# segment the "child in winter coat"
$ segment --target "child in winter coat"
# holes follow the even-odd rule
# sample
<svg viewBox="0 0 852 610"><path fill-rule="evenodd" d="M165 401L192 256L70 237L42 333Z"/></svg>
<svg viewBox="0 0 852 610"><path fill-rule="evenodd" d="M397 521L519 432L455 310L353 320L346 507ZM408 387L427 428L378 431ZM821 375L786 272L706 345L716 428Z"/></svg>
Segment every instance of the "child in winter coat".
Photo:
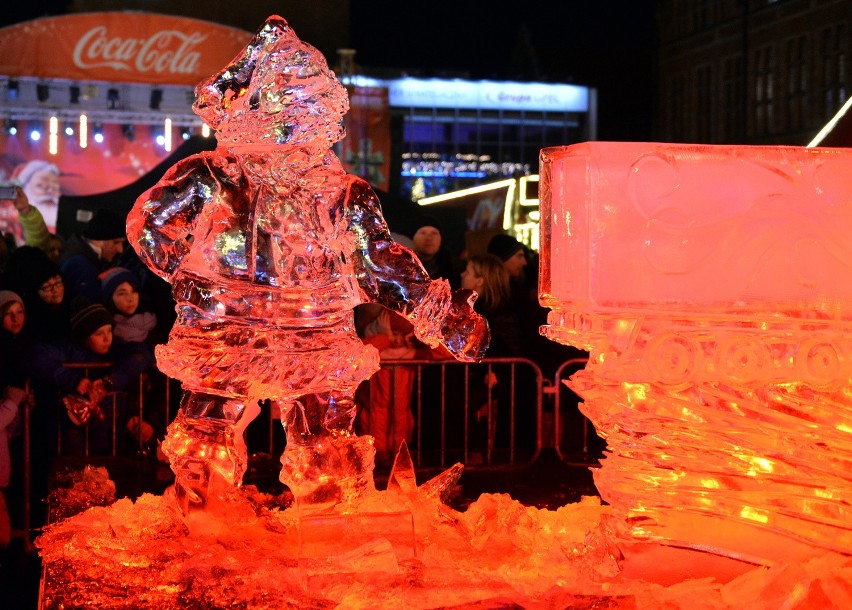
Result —
<svg viewBox="0 0 852 610"><path fill-rule="evenodd" d="M5 501L5 491L11 481L12 463L9 446L9 439L20 429L21 410L29 407L32 403L21 364L28 339L24 331L25 313L23 301L17 293L3 289L0 293L0 548L7 546L10 540L11 524Z"/></svg>
<svg viewBox="0 0 852 610"><path fill-rule="evenodd" d="M54 344L40 343L31 350L31 378L53 389L52 403L63 406L67 413L60 426L62 437L62 452L66 454L83 453L87 441L84 427L88 426L89 453L104 455L113 451L112 426L114 395L117 436L115 450L121 454L124 443L125 394L138 386L139 375L155 365L150 351L141 343L118 342L113 340L113 317L103 305L79 298L74 301L71 322L71 336L69 340Z"/></svg>
<svg viewBox="0 0 852 610"><path fill-rule="evenodd" d="M156 327L157 319L155 314L142 305L140 298L139 281L136 275L124 267L113 267L100 274L101 284L105 307L113 314L114 324L114 336L126 342L142 342L151 346L152 332Z"/></svg>

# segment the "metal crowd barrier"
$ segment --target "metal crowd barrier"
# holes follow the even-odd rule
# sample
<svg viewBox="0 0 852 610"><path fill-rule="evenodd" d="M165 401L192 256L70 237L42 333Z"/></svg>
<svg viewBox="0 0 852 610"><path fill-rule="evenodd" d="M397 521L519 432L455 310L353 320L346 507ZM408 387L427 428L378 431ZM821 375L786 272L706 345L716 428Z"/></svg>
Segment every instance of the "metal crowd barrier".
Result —
<svg viewBox="0 0 852 610"><path fill-rule="evenodd" d="M29 552L33 550L31 535L32 527L32 480L33 434L31 408L22 408L22 443L20 456L12 456L13 460L19 457L22 475L21 480L22 513L20 529L13 529L11 537L23 539L25 551ZM138 416L141 422L149 412L147 405L145 387L146 377L160 376L164 382L163 422L170 422L171 386L172 382L156 369L139 376L137 391L134 397L138 397ZM117 419L117 400L120 393L110 392L106 395L111 398L111 447L110 456L115 457L118 452L117 435L119 431ZM62 457L64 453L62 440L63 418L69 418L62 404L56 406L56 434L55 445L57 457ZM102 363L82 362L80 363L63 363L66 368L82 369L88 378L91 370L109 368L112 363ZM83 457L90 457L90 422L82 426L84 437ZM140 448L143 444L141 436L142 430L141 424L138 428L137 442ZM125 391L125 398L131 393Z"/></svg>
<svg viewBox="0 0 852 610"><path fill-rule="evenodd" d="M414 374L411 402L411 408L414 419L414 432L408 443L416 468L446 467L459 460L467 467L509 465L517 465L534 462L542 449L542 372L532 360L520 358L487 358L476 364L447 360L410 359L382 360L381 367L394 373L398 367L408 367ZM377 380L375 376L366 382L369 394ZM497 378L496 386L483 382L493 375ZM390 382L396 384L397 374L390 374ZM390 395L394 395L395 388L391 386ZM359 409L368 407L359 403Z"/></svg>
<svg viewBox="0 0 852 610"><path fill-rule="evenodd" d="M578 448L566 447L565 413L569 395L574 403L579 399L563 384L563 380L587 364L587 358L577 358L566 361L558 368L553 381L544 379L541 370L532 360L521 358L488 358L478 363L463 363L452 360L403 359L382 361L381 368L393 371L399 367L407 367L415 373L410 401L415 428L408 447L417 468L445 468L460 460L466 468L520 466L535 462L544 447L554 447L559 457L565 461L577 454ZM156 409L162 409L162 425L168 424L174 415L171 403L172 381L155 369L144 375L162 376L164 395L161 405L148 405L151 397L146 395L145 376L140 376L138 388L138 415L141 422ZM23 536L29 549L31 472L30 465L32 447L30 413L25 408L23 438L24 532L17 530L12 535ZM269 436L263 441L272 456L279 456L283 448L283 436L278 414L268 408ZM582 416L582 454L590 454L589 440L593 430L588 421ZM116 455L118 427L113 414L112 435L112 456ZM94 368L101 365L89 363L68 364L77 368ZM482 379L497 375L497 385L482 384ZM367 394L375 381L374 377L364 382ZM62 455L61 438L57 438L57 455ZM395 383L398 375L390 375L391 383ZM62 408L58 417L68 417ZM141 448L142 439L136 438ZM362 402L357 408L366 408ZM391 396L396 388L390 387Z"/></svg>
<svg viewBox="0 0 852 610"><path fill-rule="evenodd" d="M587 357L568 359L560 365L555 373L553 385L546 390L553 395L554 407L553 411L554 447L557 454L563 461L567 461L578 455L576 449L572 451L572 444L575 448L577 444L570 441L577 433L566 426L566 413L574 410L569 408L569 400L572 407L576 405L582 400L563 383L575 372L585 367L588 361ZM592 454L590 443L594 431L591 423L578 409L572 414L571 421L579 425L582 442L581 447L582 457L587 458Z"/></svg>
<svg viewBox="0 0 852 610"><path fill-rule="evenodd" d="M69 362L62 365L66 368L82 370L84 377L89 378L91 370L103 370L111 368L113 363L105 362ZM116 432L117 404L117 392L110 392L108 395L112 400L111 408L112 412L111 420L112 424L111 435L111 444L113 457L117 454L117 436ZM57 456L63 455L62 431L64 418L68 417L67 413L62 408L58 408L56 414L57 418L56 425L57 434L56 443L56 452ZM90 430L91 424L88 422L81 427L84 431L84 454L87 458L90 454Z"/></svg>
<svg viewBox="0 0 852 610"><path fill-rule="evenodd" d="M566 447L565 412L580 399L562 383L572 374L586 365L587 358L571 358L560 365L552 382L544 378L538 364L526 358L487 358L478 363L464 363L453 360L409 359L382 360L381 368L393 372L401 366L414 371L414 381L411 396L411 409L415 420L414 435L408 444L416 467L443 467L460 460L468 466L518 465L534 461L545 447L553 447L563 460L580 450L585 454L590 453L589 441L594 432L588 420L581 416L582 447ZM281 425L276 411L268 410L269 425L266 443L270 454L277 455L283 450L283 434L275 434ZM475 441L476 397L496 406L484 413L487 443L477 445ZM163 409L161 422L169 423L172 417L171 387L175 380L165 379L162 405L152 405ZM138 412L126 416L137 415L142 420L149 411L145 388L145 376L140 376L137 395ZM498 385L474 391L471 385L492 374L497 374ZM66 365L84 369L110 365L81 363ZM116 455L116 425L113 417L112 456ZM367 388L362 396L367 397L377 377L364 382ZM398 376L389 375L391 385L396 383ZM57 439L57 453L62 456L61 443ZM154 369L147 376L163 375ZM519 435L519 428L526 432L522 439ZM389 394L394 395L395 387L391 386ZM367 407L361 400L358 409ZM508 442L499 444L498 437ZM59 417L67 417L63 411ZM518 378L525 375L523 382Z"/></svg>
<svg viewBox="0 0 852 610"><path fill-rule="evenodd" d="M562 461L586 460L597 456L594 428L575 406L581 400L563 383L569 376L586 365L588 358L576 358L565 361L558 368L552 381L544 377L539 367L531 360L520 358L490 358L475 364L446 360L412 359L388 359L381 362L382 369L394 372L399 368L408 368L415 373L410 404L415 426L412 438L408 439L409 450L417 468L446 467L459 460L468 468L527 464L536 460L544 448L553 448ZM484 422L476 422L473 387L483 375L496 371L505 390L488 388L479 396L487 405L497 398L496 410L487 410ZM277 459L284 447L283 433L278 413L269 408L261 449ZM369 396L378 378L373 376L355 396L359 411L368 407ZM477 438L477 427L487 429L485 441ZM391 410L388 415L390 430L398 426ZM520 373L527 373L526 383L518 383ZM392 384L386 392L394 397L396 389ZM391 374L388 382L395 384L399 376ZM360 434L369 432L355 427ZM519 434L519 428L525 428L525 434Z"/></svg>

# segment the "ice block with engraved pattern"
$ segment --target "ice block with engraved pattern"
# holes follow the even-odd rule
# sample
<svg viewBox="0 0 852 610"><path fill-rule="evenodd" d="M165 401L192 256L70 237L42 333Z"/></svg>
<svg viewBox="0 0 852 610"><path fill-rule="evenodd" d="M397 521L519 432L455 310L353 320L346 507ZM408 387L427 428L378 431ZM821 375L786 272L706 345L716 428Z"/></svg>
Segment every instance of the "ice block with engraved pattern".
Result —
<svg viewBox="0 0 852 610"><path fill-rule="evenodd" d="M551 310L543 333L551 339L590 350L589 364L568 382L585 400L581 407L607 442L608 453L594 479L602 496L626 519L628 539L683 546L763 563L852 550L852 382L852 150L787 147L710 146L651 143L593 142L541 151L542 239L540 301Z"/></svg>

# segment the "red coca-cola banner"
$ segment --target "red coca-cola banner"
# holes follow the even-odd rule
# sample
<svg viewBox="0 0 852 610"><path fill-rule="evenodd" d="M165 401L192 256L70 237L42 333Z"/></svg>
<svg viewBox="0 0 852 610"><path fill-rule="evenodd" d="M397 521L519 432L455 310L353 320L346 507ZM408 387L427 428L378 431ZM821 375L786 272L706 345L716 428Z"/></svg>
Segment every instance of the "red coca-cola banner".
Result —
<svg viewBox="0 0 852 610"><path fill-rule="evenodd" d="M252 33L210 22L174 16L136 12L104 12L76 14L39 19L0 29L0 74L12 76L185 85L194 85L229 63L251 37Z"/></svg>

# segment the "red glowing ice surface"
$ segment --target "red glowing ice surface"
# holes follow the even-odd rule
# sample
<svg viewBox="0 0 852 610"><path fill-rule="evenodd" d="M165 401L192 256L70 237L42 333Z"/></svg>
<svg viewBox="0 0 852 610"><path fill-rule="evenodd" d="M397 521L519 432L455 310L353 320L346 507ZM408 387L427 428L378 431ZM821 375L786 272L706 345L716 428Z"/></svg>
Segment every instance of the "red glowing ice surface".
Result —
<svg viewBox="0 0 852 610"><path fill-rule="evenodd" d="M813 557L827 551L852 553L852 406L852 246L852 150L596 142L542 151L542 238L541 301L552 310L544 333L552 339L590 350L589 365L569 382L584 399L583 409L608 444L609 454L594 478L599 491L628 525L629 538L710 551L763 564Z"/></svg>

